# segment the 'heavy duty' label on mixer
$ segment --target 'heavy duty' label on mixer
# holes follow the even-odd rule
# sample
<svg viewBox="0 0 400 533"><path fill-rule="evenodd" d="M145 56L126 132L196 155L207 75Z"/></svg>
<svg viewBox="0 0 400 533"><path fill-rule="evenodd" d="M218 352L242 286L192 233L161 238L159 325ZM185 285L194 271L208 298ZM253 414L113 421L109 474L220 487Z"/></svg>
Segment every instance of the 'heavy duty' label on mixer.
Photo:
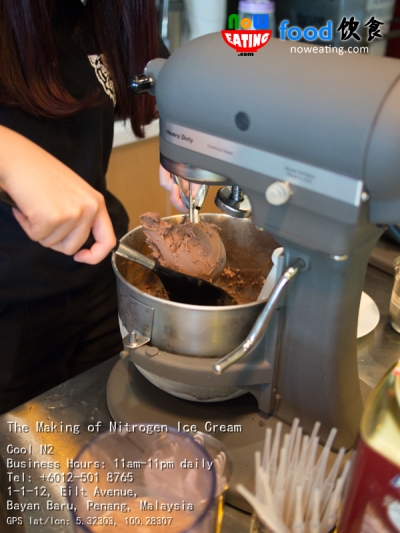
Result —
<svg viewBox="0 0 400 533"><path fill-rule="evenodd" d="M363 182L359 180L269 152L241 144L168 122L160 121L160 134L163 139L173 144L199 153L275 179L284 181L296 186L356 207L360 206L363 189Z"/></svg>

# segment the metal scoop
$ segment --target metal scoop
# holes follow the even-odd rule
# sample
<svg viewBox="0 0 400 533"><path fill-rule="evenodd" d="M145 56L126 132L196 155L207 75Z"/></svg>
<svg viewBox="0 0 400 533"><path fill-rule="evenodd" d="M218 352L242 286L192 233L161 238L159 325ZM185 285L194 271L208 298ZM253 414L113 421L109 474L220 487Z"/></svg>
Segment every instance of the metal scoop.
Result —
<svg viewBox="0 0 400 533"><path fill-rule="evenodd" d="M171 174L172 178L178 186L180 194L182 201L185 206L189 211L189 215L190 221L194 223L198 223L200 219L200 210L204 202L208 192L209 186L203 183L199 188L196 194L193 197L192 188L192 182L188 182L188 191L185 190L184 181L178 176L174 174Z"/></svg>
<svg viewBox="0 0 400 533"><path fill-rule="evenodd" d="M121 242L114 253L126 259L131 260L153 271L160 278L171 301L187 304L207 306L220 306L235 305L237 302L224 290L202 279L172 270L161 265L155 261L143 255L134 249Z"/></svg>

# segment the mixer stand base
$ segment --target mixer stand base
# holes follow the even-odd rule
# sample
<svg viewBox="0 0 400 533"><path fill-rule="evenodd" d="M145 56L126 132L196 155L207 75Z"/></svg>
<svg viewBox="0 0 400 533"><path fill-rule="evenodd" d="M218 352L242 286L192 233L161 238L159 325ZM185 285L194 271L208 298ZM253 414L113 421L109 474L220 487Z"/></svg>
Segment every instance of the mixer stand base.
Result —
<svg viewBox="0 0 400 533"><path fill-rule="evenodd" d="M217 438L225 445L231 455L234 467L231 481L226 497L228 503L245 511L252 512L247 503L235 490L236 484L241 483L254 492L254 453L263 449L266 428L275 429L278 419L259 411L255 398L249 394L223 402L193 402L175 397L157 388L146 379L127 358L119 360L112 370L107 383L107 402L109 411L114 421L131 424L146 423L166 424L173 427L196 426L197 430L208 433ZM364 399L368 396L371 389L360 381ZM290 432L291 426L283 423L282 434ZM331 453L331 463L337 454Z"/></svg>

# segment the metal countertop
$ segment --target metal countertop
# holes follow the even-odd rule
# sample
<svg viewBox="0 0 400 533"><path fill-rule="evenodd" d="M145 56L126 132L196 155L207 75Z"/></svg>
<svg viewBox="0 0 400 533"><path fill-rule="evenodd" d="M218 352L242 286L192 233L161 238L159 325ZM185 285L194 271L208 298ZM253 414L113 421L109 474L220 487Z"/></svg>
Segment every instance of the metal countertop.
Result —
<svg viewBox="0 0 400 533"><path fill-rule="evenodd" d="M102 429L106 429L111 420L106 401L106 386L109 373L119 358L116 357L66 382L44 394L0 417L0 454L5 462L10 461L5 471L13 473L6 476L6 497L9 498L11 482L13 482L16 495L22 505L40 504L40 510L26 508L23 512L23 520L27 533L47 533L53 531L61 533L73 533L70 512L66 509L57 510L57 506L62 507L68 501L61 491L65 483L51 479L44 479L43 475L68 471L65 460L74 458L84 444L96 435L98 431L89 431L98 423L102 423ZM377 303L380 313L380 321L375 330L358 341L359 377L370 386L374 386L390 365L396 361L400 354L400 336L388 324L388 310L393 281L392 276L369 265L364 288L365 292ZM226 505L222 533L245 533L249 532L250 518L248 514ZM77 433L36 433L36 425L38 421L48 424L70 424L77 427ZM58 461L62 464L60 470L37 468L21 468L17 461L29 461L29 459L48 463ZM9 430L16 427L10 422L28 426L29 432ZM21 529L10 526L6 529L1 525L1 531L20 533ZM27 453L19 454L15 452L19 448L25 448ZM47 501L53 502L53 510L47 510ZM43 453L52 451L50 446L54 446L53 455ZM45 496L35 495L43 492Z"/></svg>

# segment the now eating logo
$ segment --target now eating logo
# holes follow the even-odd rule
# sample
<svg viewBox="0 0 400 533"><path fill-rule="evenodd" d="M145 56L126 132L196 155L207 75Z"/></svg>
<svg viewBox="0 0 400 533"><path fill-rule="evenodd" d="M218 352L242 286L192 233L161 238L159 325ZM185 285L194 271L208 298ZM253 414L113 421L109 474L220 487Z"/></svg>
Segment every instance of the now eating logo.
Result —
<svg viewBox="0 0 400 533"><path fill-rule="evenodd" d="M252 53L257 51L268 43L272 35L272 30L268 30L269 22L269 18L267 14L254 14L252 18L246 17L239 21L239 16L236 14L231 14L228 20L228 30L222 30L221 33L226 44L238 52ZM249 29L253 26L253 30Z"/></svg>

